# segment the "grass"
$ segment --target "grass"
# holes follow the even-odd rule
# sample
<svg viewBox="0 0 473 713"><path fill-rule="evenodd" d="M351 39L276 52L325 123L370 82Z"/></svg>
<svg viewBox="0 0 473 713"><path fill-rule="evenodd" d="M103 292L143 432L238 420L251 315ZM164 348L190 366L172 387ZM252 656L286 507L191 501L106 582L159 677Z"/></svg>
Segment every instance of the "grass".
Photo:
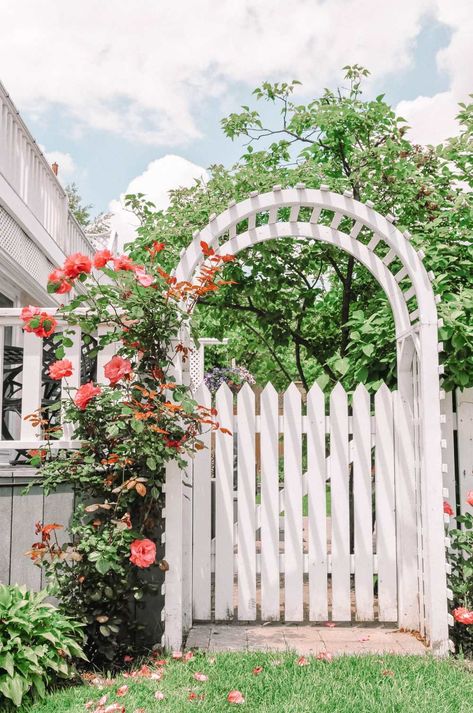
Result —
<svg viewBox="0 0 473 713"><path fill-rule="evenodd" d="M297 656L292 654L262 653L225 653L216 655L213 662L210 655L198 654L189 662L175 661L168 663L162 680L120 678L103 689L84 685L59 691L27 709L29 713L84 713L86 702L108 693L108 703L119 702L126 706L126 713L142 709L147 713L158 711L179 713L195 709L217 713L241 708L226 702L227 693L234 688L240 691L246 699L240 710L262 713L436 713L466 713L472 711L473 691L473 674L466 664L455 660L436 660L430 657L397 656L393 655L375 656L338 657L329 662L309 659L310 663L304 667L297 665ZM195 671L208 674L208 682L198 682L192 678ZM118 687L125 683L129 686L127 694L119 699L115 695ZM203 700L188 700L190 692L205 695ZM159 702L153 696L158 689L164 693L165 699ZM258 666L264 667L260 675L254 675L251 670Z"/></svg>

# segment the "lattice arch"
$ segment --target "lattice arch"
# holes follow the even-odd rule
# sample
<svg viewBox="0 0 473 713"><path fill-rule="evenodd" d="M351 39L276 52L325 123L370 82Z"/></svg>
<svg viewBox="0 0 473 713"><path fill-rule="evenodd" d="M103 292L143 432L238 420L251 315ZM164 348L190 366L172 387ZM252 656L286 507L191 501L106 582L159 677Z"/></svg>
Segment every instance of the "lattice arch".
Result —
<svg viewBox="0 0 473 713"><path fill-rule="evenodd" d="M417 504L419 541L418 563L420 580L419 599L423 601L425 632L434 650L445 654L448 644L444 542L441 440L440 393L437 333L438 321L435 295L432 286L433 275L427 272L422 262L423 253L414 249L408 232L401 233L395 225L394 217L381 215L373 209L373 204L356 201L348 191L342 195L332 192L325 185L315 190L298 183L293 189L274 186L272 191L265 193L252 192L249 198L238 203L233 201L220 215L212 215L206 227L194 233L192 242L182 253L175 274L177 280L195 281L204 260L200 244L204 240L220 254L236 254L245 249L267 240L292 237L318 240L337 247L352 255L371 272L386 294L392 309L396 332L398 388L414 429L417 455L418 500ZM402 571L400 571L400 622L402 627Z"/></svg>

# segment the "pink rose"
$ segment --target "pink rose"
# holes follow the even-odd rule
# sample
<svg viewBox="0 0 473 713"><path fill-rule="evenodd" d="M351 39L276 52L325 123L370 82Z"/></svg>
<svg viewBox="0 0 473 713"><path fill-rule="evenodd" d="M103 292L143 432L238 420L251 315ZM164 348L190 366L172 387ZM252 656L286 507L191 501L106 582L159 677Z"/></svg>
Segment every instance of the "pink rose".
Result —
<svg viewBox="0 0 473 713"><path fill-rule="evenodd" d="M66 276L65 272L57 267L49 276L48 279L48 287L51 287L52 291L58 294L64 294L69 292L72 288L72 282Z"/></svg>
<svg viewBox="0 0 473 713"><path fill-rule="evenodd" d="M468 492L467 491L466 500L467 504L473 507L473 490Z"/></svg>
<svg viewBox="0 0 473 713"><path fill-rule="evenodd" d="M115 270L134 271L135 265L129 257L125 255L115 257L113 261Z"/></svg>
<svg viewBox="0 0 473 713"><path fill-rule="evenodd" d="M125 376L131 373L132 369L130 361L121 357L116 355L105 365L104 370L105 377L109 380L111 385L115 384Z"/></svg>
<svg viewBox="0 0 473 713"><path fill-rule="evenodd" d="M59 360L51 364L48 371L51 378L55 380L59 380L65 377L71 376L73 372L72 367L71 361L67 359L62 359L64 360Z"/></svg>
<svg viewBox="0 0 473 713"><path fill-rule="evenodd" d="M448 515L451 516L455 515L451 506L448 501L444 500L443 507L443 512Z"/></svg>
<svg viewBox="0 0 473 713"><path fill-rule="evenodd" d="M93 263L95 268L101 268L105 267L108 262L113 259L112 253L108 249L104 249L96 252L93 259Z"/></svg>
<svg viewBox="0 0 473 713"><path fill-rule="evenodd" d="M85 410L90 400L101 393L101 387L95 387L92 382L88 382L80 387L77 391L74 400L75 405L81 410Z"/></svg>
<svg viewBox="0 0 473 713"><path fill-rule="evenodd" d="M92 266L90 258L80 253L75 253L67 258L64 264L64 272L66 277L73 279L77 277L81 274L90 273Z"/></svg>
<svg viewBox="0 0 473 713"><path fill-rule="evenodd" d="M130 561L139 568L148 568L155 562L156 556L156 547L155 543L148 539L137 540L132 541L130 548L131 552L130 557Z"/></svg>
<svg viewBox="0 0 473 713"><path fill-rule="evenodd" d="M473 610L469 610L464 607L457 607L452 613L455 620L460 623L466 625L473 625Z"/></svg>
<svg viewBox="0 0 473 713"><path fill-rule="evenodd" d="M135 268L135 275L137 280L142 286L147 287L151 286L154 282L154 277L146 273L143 267L140 266Z"/></svg>

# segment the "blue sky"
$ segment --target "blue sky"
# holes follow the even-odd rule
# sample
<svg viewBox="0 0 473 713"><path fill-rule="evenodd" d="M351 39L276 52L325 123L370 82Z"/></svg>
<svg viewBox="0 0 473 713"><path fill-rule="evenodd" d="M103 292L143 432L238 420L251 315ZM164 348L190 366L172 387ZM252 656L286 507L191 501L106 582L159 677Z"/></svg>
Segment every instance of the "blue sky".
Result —
<svg viewBox="0 0 473 713"><path fill-rule="evenodd" d="M460 68L457 56L468 47L471 55L473 9L469 0L399 0L396 4L370 0L295 0L290 4L276 0L239 0L240 6L221 0L217 16L210 0L184 0L164 13L158 0L135 0L133 13L125 0L83 0L80 8L65 7L59 16L55 0L19 1L14 12L10 2L0 1L0 76L36 139L60 165L62 182L75 180L85 201L94 205L94 213L105 209L126 190L132 180L145 174L141 184L151 193L169 189L174 176L170 160L146 174L148 164L170 154L195 164L180 163L176 180L188 182L199 168L215 163L232 164L241 154L241 145L224 138L219 123L222 116L249 102L252 88L265 78L273 80L301 79L305 84L299 99L309 99L327 85L334 86L342 80L341 65L359 62L373 70L366 95L383 94L412 123L414 139L427 142L438 141L451 134L456 103L473 91L472 58L464 57ZM28 6L29 13L21 13L20 5ZM300 23L292 17L298 11ZM315 29L305 29L312 22Z"/></svg>

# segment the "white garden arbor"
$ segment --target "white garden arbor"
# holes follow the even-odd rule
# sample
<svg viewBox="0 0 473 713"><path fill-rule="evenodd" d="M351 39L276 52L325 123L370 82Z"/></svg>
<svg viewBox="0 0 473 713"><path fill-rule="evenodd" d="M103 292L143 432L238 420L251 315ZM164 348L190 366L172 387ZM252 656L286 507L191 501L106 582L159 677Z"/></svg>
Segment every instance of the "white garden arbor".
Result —
<svg viewBox="0 0 473 713"><path fill-rule="evenodd" d="M194 281L204 260L200 243L204 240L221 255L234 255L263 241L284 238L317 240L338 247L355 258L368 269L383 289L391 306L396 330L398 390L394 395L395 523L397 555L397 622L400 628L419 631L424 634L433 651L442 655L448 651L448 629L445 539L443 508L441 403L438 331L439 323L432 280L422 263L423 254L410 244L410 235L399 231L392 216L382 216L373 209L372 204L355 201L349 191L339 195L322 186L318 190L300 184L286 190L277 185L268 193L253 192L245 201L231 203L219 216L211 215L208 225L194 234L192 242L182 254L175 275L178 281ZM168 468L166 483L166 559L170 566L165 582L164 641L168 646L178 647L192 623L193 579L192 556L192 488L199 489L199 470L205 461L192 462L184 472L172 463ZM176 365L177 378L188 379L188 366L180 363Z"/></svg>

